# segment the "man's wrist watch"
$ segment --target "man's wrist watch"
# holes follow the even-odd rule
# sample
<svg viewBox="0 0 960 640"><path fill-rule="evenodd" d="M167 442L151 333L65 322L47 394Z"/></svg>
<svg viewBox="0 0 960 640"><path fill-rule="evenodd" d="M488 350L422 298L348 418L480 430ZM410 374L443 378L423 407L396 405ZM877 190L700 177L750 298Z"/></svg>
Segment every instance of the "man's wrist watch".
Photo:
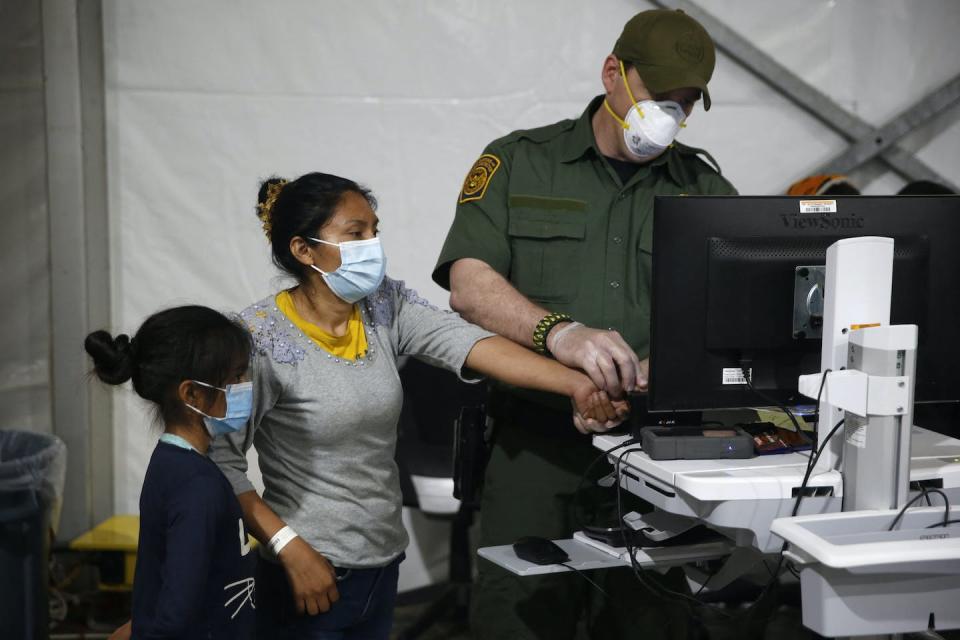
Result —
<svg viewBox="0 0 960 640"><path fill-rule="evenodd" d="M533 343L535 351L543 355L550 355L546 342L547 335L559 323L568 321L572 321L571 315L563 313L550 313L541 319L536 326L533 333Z"/></svg>

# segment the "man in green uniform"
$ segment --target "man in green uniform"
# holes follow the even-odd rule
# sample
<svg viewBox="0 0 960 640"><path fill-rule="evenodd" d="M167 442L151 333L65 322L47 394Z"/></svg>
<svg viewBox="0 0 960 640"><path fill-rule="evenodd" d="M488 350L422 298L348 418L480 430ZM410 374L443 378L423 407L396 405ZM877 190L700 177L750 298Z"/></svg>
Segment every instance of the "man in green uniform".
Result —
<svg viewBox="0 0 960 640"><path fill-rule="evenodd" d="M581 369L613 396L646 389L649 336L653 209L654 195L737 193L715 167L699 158L708 154L672 141L699 99L710 109L707 85L715 65L714 43L700 24L680 11L648 10L631 18L600 70L604 93L591 101L580 118L510 134L491 143L470 170L461 192L455 218L432 276L436 282L451 291L450 305L468 320ZM481 506L481 546L508 544L525 535L568 538L584 519L597 518L603 510L601 502L574 505L574 493L587 466L597 453L586 438L571 427L570 407L560 398L502 388L495 391L489 407L497 425L494 447L486 475ZM520 578L482 561L471 623L476 638L574 638L579 626L593 637L686 637L689 608L651 596L627 570L598 574L610 599L600 595L578 576L564 573L538 579Z"/></svg>

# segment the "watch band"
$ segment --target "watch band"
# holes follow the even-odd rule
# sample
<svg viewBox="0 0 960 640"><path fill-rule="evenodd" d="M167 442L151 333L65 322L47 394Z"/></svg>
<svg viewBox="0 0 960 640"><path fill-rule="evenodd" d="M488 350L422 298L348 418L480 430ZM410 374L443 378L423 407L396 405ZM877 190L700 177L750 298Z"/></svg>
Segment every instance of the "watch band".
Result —
<svg viewBox="0 0 960 640"><path fill-rule="evenodd" d="M535 351L543 355L550 355L546 345L546 338L552 328L560 322L572 321L571 316L567 314L554 312L545 316L539 321L534 330L533 335L533 343Z"/></svg>

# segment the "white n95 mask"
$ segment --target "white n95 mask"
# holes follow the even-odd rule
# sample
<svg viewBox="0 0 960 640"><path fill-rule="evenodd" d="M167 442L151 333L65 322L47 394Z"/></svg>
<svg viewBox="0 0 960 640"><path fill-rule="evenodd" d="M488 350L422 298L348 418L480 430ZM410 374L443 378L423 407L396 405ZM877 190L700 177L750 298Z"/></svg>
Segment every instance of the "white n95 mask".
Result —
<svg viewBox="0 0 960 640"><path fill-rule="evenodd" d="M686 115L681 105L674 101L662 101L644 100L637 103L627 82L622 60L621 62L621 74L629 96L633 104L628 111L625 118L620 118L605 99L604 105L607 110L622 127L625 144L629 152L642 162L651 160L659 155L672 144L676 136L684 125Z"/></svg>

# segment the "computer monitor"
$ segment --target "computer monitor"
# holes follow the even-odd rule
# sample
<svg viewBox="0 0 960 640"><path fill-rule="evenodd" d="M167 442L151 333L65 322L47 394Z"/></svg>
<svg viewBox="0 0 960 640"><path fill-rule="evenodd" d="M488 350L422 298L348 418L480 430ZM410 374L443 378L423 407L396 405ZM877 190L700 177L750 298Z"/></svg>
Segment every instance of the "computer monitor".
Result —
<svg viewBox="0 0 960 640"><path fill-rule="evenodd" d="M654 199L650 385L647 409L652 412L676 412L769 405L743 383L740 368L751 369L754 388L782 404L811 403L797 393L798 375L819 372L821 347L817 314L822 298L821 278L827 247L840 238L881 235L895 240L890 323L919 325L915 400L919 403L954 402L960 399L960 196L835 196L831 197L675 196Z"/></svg>

